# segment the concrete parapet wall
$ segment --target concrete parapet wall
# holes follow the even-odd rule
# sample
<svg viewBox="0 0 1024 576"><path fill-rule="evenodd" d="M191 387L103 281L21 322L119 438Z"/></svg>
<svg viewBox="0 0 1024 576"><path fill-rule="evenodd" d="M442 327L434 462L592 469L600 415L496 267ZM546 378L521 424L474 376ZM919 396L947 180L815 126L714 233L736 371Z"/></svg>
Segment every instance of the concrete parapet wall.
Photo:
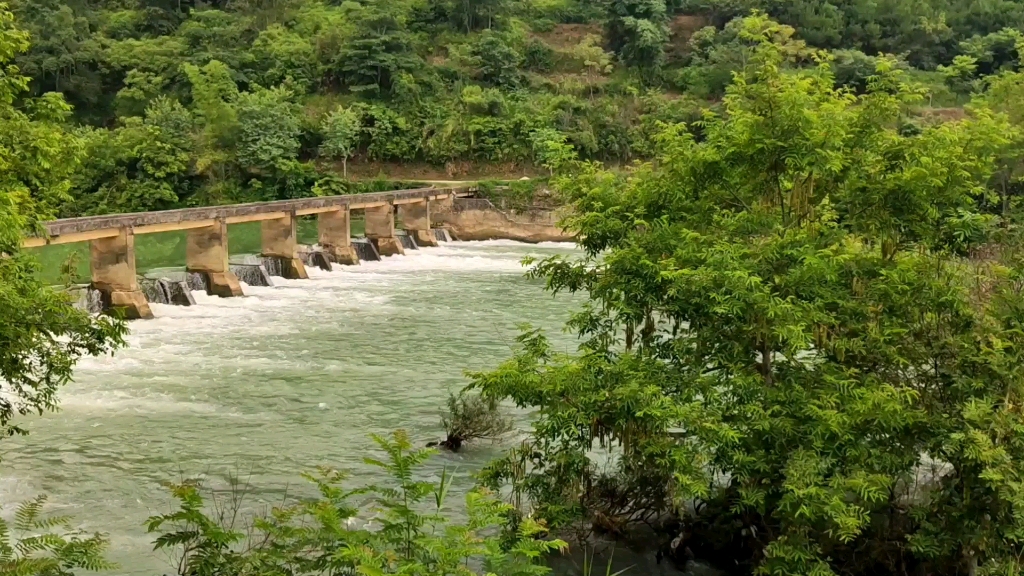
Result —
<svg viewBox="0 0 1024 576"><path fill-rule="evenodd" d="M534 243L549 241L571 241L575 238L557 225L560 216L556 211L539 210L517 213L505 212L498 209L487 199L469 198L456 198L450 210L436 210L431 214L432 222L449 227L458 240L475 240L506 239Z"/></svg>
<svg viewBox="0 0 1024 576"><path fill-rule="evenodd" d="M219 206L63 219L45 223L47 237L26 238L25 246L38 246L50 243L61 243L87 241L99 238L117 236L119 228L133 229L138 234L212 226L216 220L222 220L228 224L279 218L289 214L304 215L330 211L342 207L353 209L427 199L442 198L452 195L470 195L475 191L474 187L442 188L431 188L375 193L311 198Z"/></svg>

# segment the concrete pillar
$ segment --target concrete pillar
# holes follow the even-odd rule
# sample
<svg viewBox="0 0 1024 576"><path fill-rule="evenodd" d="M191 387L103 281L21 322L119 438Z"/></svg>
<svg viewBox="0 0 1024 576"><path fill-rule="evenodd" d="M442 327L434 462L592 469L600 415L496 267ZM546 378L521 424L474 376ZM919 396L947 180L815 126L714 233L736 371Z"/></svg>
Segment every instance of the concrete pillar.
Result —
<svg viewBox="0 0 1024 576"><path fill-rule="evenodd" d="M228 266L229 257L227 224L219 219L212 226L190 229L187 234L186 265L187 271L203 274L207 277L207 293L221 297L237 297L243 295L238 279Z"/></svg>
<svg viewBox="0 0 1024 576"><path fill-rule="evenodd" d="M431 200L431 210L436 213L441 212L453 212L455 195L451 194L440 199Z"/></svg>
<svg viewBox="0 0 1024 576"><path fill-rule="evenodd" d="M346 265L356 265L360 263L359 258L351 242L350 213L348 207L344 207L339 210L320 213L318 219L319 242L331 261Z"/></svg>
<svg viewBox="0 0 1024 576"><path fill-rule="evenodd" d="M148 319L153 317L148 301L138 285L134 249L134 235L131 229L121 228L118 236L93 240L90 245L91 259L91 275L93 287L102 293L105 308L121 311L126 319Z"/></svg>
<svg viewBox="0 0 1024 576"><path fill-rule="evenodd" d="M296 227L297 220L294 213L281 218L261 221L262 256L277 259L281 262L282 276L289 279L308 279L304 264L297 254Z"/></svg>
<svg viewBox="0 0 1024 576"><path fill-rule="evenodd" d="M448 219L451 218L454 212L454 206L455 194L450 194L442 198L430 201L430 206L432 225L436 225L440 224L439 227L447 229L450 236L455 237L454 233L448 223Z"/></svg>
<svg viewBox="0 0 1024 576"><path fill-rule="evenodd" d="M430 202L425 199L419 202L400 205L398 207L398 213L404 228L415 240L419 246L436 246L438 245L431 229L430 216Z"/></svg>
<svg viewBox="0 0 1024 576"><path fill-rule="evenodd" d="M399 240L394 235L394 213L392 204L382 206L365 209L365 221L366 237L376 246L380 256L404 255L404 250Z"/></svg>

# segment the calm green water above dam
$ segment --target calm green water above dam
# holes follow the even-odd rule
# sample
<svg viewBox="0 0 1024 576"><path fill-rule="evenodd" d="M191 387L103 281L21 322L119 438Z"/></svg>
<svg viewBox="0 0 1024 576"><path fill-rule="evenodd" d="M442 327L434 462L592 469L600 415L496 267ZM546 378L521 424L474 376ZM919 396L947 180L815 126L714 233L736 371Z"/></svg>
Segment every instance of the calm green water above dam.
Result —
<svg viewBox="0 0 1024 576"><path fill-rule="evenodd" d="M310 281L275 280L276 288L245 288L246 298L222 299L196 295L198 307L153 306L158 319L131 323L130 347L111 357L85 360L77 369L75 381L61 392L61 412L23 421L32 434L4 442L1 491L5 505L45 492L60 513L73 515L82 527L111 534L111 558L122 566L114 573L155 575L172 572L168 557L152 550L152 536L146 534L142 523L150 515L172 510L162 483L203 474L212 488L225 488L229 474L240 474L252 484L251 506L278 502L285 495L309 491L299 474L322 464L350 471L356 484L379 479L361 460L373 450L369 434L404 428L422 445L441 436L439 414L449 391L465 385L464 370L489 369L508 356L521 321L547 329L561 348L574 349L574 340L559 330L580 300L544 292L542 282L523 278L522 256L573 253L573 246L562 244L532 246L499 241L452 244L329 272L310 269ZM457 506L475 471L502 449L486 443L471 445L458 455L442 454L431 459L426 471L436 476L445 464L458 466ZM517 415L524 426L528 414Z"/></svg>

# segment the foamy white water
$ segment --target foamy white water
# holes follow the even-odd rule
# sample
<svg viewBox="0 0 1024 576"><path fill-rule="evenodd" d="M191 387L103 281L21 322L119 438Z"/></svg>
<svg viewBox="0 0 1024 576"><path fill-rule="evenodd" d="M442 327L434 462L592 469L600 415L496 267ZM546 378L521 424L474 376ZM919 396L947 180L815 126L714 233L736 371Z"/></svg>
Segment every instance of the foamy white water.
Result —
<svg viewBox="0 0 1024 576"><path fill-rule="evenodd" d="M275 280L274 288L244 287L246 298L224 299L196 294L197 307L153 306L158 319L131 323L130 347L111 357L88 359L77 368L75 381L61 392L61 412L25 421L31 436L3 442L0 489L5 507L42 492L86 529L108 532L112 538L112 559L122 564L122 574L161 574L171 571L166 556L155 552L142 524L149 515L171 510L162 482L205 474L213 486L224 486L228 474L251 475L255 503L278 501L283 494L307 489L298 475L322 463L351 471L358 482L374 481L373 471L361 462L373 447L368 435L406 428L419 443L440 436L439 414L448 393L465 385L464 370L489 369L508 356L521 321L545 328L568 350L574 343L559 331L575 304L573 298L546 294L541 282L523 279L522 257L573 252L572 244L525 245L508 241L448 244L329 273L311 268L309 281ZM436 473L445 464L457 463L463 487L470 485L469 476L500 449L487 444L433 459L428 469Z"/></svg>

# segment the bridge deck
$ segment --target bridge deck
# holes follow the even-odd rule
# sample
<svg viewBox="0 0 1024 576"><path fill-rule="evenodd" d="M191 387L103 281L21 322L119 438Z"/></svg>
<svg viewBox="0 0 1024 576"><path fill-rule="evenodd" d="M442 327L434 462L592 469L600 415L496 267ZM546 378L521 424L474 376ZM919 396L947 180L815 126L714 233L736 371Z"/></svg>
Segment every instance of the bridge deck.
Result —
<svg viewBox="0 0 1024 576"><path fill-rule="evenodd" d="M27 247L78 242L116 236L121 228L131 228L135 234L153 233L209 226L217 220L224 220L229 224L281 218L288 215L305 215L332 211L342 208L361 209L391 204L395 205L447 197L453 194L457 196L470 196L476 189L471 187L451 188L429 188L374 193L305 198L289 200L170 210L62 219L44 223L47 237L29 237L22 243Z"/></svg>

